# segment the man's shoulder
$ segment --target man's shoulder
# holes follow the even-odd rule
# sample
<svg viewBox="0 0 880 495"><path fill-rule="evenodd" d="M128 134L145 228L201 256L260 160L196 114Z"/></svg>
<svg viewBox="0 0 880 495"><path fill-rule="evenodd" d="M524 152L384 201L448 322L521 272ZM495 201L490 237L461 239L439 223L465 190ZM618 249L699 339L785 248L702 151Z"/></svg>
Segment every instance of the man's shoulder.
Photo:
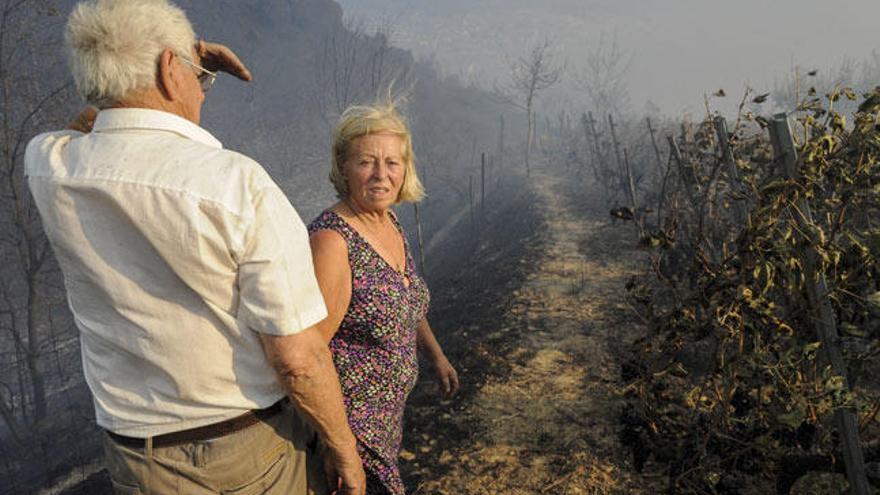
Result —
<svg viewBox="0 0 880 495"><path fill-rule="evenodd" d="M198 175L204 173L206 177L221 178L228 181L237 180L243 181L256 189L261 189L274 183L263 166L254 159L240 152L230 149L213 147L192 140L185 140L180 143L182 147L180 156L186 160L185 166L192 169L191 173Z"/></svg>
<svg viewBox="0 0 880 495"><path fill-rule="evenodd" d="M79 131L69 130L58 130L39 134L30 139L25 149L24 162L25 175L41 175L45 173L45 170L49 165L54 153L56 155L72 140L85 135Z"/></svg>
<svg viewBox="0 0 880 495"><path fill-rule="evenodd" d="M28 144L28 149L54 143L60 140L83 136L84 134L78 131L67 129L63 129L63 130L49 131L41 133L31 138Z"/></svg>
<svg viewBox="0 0 880 495"><path fill-rule="evenodd" d="M148 131L122 134L100 132L85 134L74 131L61 131L41 134L32 139L28 146L26 158L26 169L29 176L68 183L89 184L116 190L127 190L134 200L142 191L159 189L188 200L207 201L223 204L230 211L237 212L247 208L259 192L275 185L268 173L258 162L242 153L202 142L173 133Z"/></svg>

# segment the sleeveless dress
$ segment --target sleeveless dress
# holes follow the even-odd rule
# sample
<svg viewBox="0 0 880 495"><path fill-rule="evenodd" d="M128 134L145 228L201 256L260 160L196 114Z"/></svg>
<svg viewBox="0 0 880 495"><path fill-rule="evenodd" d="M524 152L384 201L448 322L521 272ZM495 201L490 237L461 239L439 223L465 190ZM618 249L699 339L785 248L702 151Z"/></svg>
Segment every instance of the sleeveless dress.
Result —
<svg viewBox="0 0 880 495"><path fill-rule="evenodd" d="M416 342L417 326L427 313L430 295L424 280L416 273L406 238L395 216L390 215L404 242L405 256L404 273L411 283L407 287L402 276L389 265L358 232L336 213L328 210L319 215L308 227L310 233L322 230L332 230L340 234L346 242L352 277L352 291L350 304L337 332L329 344L342 388L350 426L357 439L359 452L367 474L367 495L403 495L405 491L397 463L402 437L403 416L406 399L416 382L418 371Z"/></svg>

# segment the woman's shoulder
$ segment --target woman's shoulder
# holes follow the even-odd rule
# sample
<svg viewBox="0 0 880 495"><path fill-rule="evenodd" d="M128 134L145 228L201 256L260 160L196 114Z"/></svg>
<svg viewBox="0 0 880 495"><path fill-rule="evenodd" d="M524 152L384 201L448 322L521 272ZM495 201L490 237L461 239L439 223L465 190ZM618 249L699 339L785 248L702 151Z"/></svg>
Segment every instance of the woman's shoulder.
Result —
<svg viewBox="0 0 880 495"><path fill-rule="evenodd" d="M348 244L345 236L336 230L322 229L316 231L310 235L310 246L314 254L315 253L329 254L332 256L346 256L348 252Z"/></svg>
<svg viewBox="0 0 880 495"><path fill-rule="evenodd" d="M340 243L348 248L353 247L356 242L356 235L349 223L331 208L329 208L317 216L308 226L308 230L313 247L317 245L323 247L333 246Z"/></svg>
<svg viewBox="0 0 880 495"><path fill-rule="evenodd" d="M347 252L350 238L347 225L338 215L329 208L320 214L308 225L308 230L310 237L310 244L313 251L334 253L332 252L338 252L343 253Z"/></svg>
<svg viewBox="0 0 880 495"><path fill-rule="evenodd" d="M331 209L327 209L322 212L308 224L308 230L311 235L312 234L318 231L325 230L330 230L339 231L343 229L345 225L340 216Z"/></svg>

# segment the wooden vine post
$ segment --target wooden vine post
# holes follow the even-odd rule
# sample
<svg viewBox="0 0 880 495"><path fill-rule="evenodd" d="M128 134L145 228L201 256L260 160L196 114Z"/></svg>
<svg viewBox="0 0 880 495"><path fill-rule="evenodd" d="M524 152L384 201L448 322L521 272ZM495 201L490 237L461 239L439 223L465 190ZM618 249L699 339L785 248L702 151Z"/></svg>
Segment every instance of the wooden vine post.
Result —
<svg viewBox="0 0 880 495"><path fill-rule="evenodd" d="M647 126L651 139L652 145L655 155L657 161L658 169L662 175L662 181L661 190L658 198L657 215L657 227L658 229L663 227L662 220L662 210L664 205L666 188L668 177L671 169L670 165L672 158L671 152L666 162L666 167L664 168L659 147L656 141L655 130L652 125L650 117L646 117Z"/></svg>
<svg viewBox="0 0 880 495"><path fill-rule="evenodd" d="M622 171L624 167L623 162L621 155L619 142L618 142L615 130L615 125L611 114L609 114L608 117L609 124L613 147L614 147L615 156L618 172Z"/></svg>
<svg viewBox="0 0 880 495"><path fill-rule="evenodd" d="M595 126L596 122L591 111L587 113L587 117L585 121L585 130L589 134L589 139L592 143L593 161L591 161L594 178L601 183L601 177L600 170L603 166L602 154L600 149L598 133Z"/></svg>
<svg viewBox="0 0 880 495"><path fill-rule="evenodd" d="M480 195L480 210L481 220L485 220L485 194L486 172L486 156L485 152L481 152L481 172Z"/></svg>
<svg viewBox="0 0 880 495"><path fill-rule="evenodd" d="M498 154L498 169L499 171L503 170L504 142L504 133L505 123L503 115L500 115L499 120L499 131Z"/></svg>
<svg viewBox="0 0 880 495"><path fill-rule="evenodd" d="M722 156L723 163L725 164L730 182L731 191L735 193L740 193L742 189L739 176L739 172L736 163L729 141L729 133L726 120L723 116L717 116L714 121L714 125L718 141ZM732 198L732 205L734 209L734 217L737 224L741 223L745 218L744 206L741 199Z"/></svg>
<svg viewBox="0 0 880 495"><path fill-rule="evenodd" d="M624 147L624 162L627 190L633 214L633 222L636 227L639 240L644 236L643 221L638 209L635 192L635 188L633 176L629 162L628 155L628 149Z"/></svg>
<svg viewBox="0 0 880 495"><path fill-rule="evenodd" d="M415 219L417 232L417 240L419 255L420 272L423 277L427 276L425 266L425 257L423 239L422 227L419 203L417 202L413 202Z"/></svg>
<svg viewBox="0 0 880 495"><path fill-rule="evenodd" d="M655 153L656 161L658 169L660 173L664 173L663 164L660 151L656 141L655 132L650 117L646 117L647 126L651 140L652 146Z"/></svg>
<svg viewBox="0 0 880 495"><path fill-rule="evenodd" d="M469 205L471 228L472 231L476 231L475 216L474 193L474 176L471 174L469 177Z"/></svg>
<svg viewBox="0 0 880 495"><path fill-rule="evenodd" d="M695 192L694 176L692 168L685 164L677 141L674 136L669 135L667 138L670 148L671 155L677 166L680 178L684 184L685 188L694 208L697 208L698 203Z"/></svg>
<svg viewBox="0 0 880 495"><path fill-rule="evenodd" d="M474 136L472 144L472 151L470 159L469 164L470 167L474 167L476 166L475 162L477 149L477 138L478 137Z"/></svg>
<svg viewBox="0 0 880 495"><path fill-rule="evenodd" d="M844 387L849 388L845 364L843 360L835 319L831 305L825 276L817 270L817 255L812 249L808 249L800 255L805 267L808 298L812 310L817 315L814 319L817 334L820 340L824 358L831 367L833 373L843 379ZM860 440L856 415L851 411L840 409L835 411L835 420L839 429L846 472L852 495L869 495L870 491L868 483L862 446ZM796 179L799 175L797 153L791 131L789 119L786 113L775 114L770 123L771 140L778 160L783 166L785 176L790 179ZM807 199L800 197L797 202L797 220L805 230L814 223Z"/></svg>

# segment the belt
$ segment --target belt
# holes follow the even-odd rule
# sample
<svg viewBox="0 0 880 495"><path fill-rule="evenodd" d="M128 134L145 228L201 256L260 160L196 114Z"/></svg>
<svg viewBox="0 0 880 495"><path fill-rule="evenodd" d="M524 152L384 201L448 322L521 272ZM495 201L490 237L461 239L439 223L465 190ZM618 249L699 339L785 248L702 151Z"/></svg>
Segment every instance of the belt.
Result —
<svg viewBox="0 0 880 495"><path fill-rule="evenodd" d="M165 434L153 437L152 443L154 448L166 447L205 440L224 436L244 429L274 416L282 411L283 405L287 399L285 398L264 409L250 411L239 416L221 422L194 428ZM125 436L106 430L107 434L117 443L127 447L143 449L147 439Z"/></svg>

